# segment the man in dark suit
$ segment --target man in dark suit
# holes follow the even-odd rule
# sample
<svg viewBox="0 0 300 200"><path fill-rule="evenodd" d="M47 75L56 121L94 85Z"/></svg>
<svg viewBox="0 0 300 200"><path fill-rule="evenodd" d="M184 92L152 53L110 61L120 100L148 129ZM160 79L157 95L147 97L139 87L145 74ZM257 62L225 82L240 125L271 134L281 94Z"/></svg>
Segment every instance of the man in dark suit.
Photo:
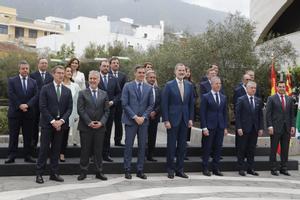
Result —
<svg viewBox="0 0 300 200"><path fill-rule="evenodd" d="M286 92L286 87L285 82L279 81L277 84L277 93L269 97L267 102L266 113L266 118L268 130L270 136L271 142L271 151L270 156L271 170L271 174L275 176L279 176L278 169L279 167L277 166L276 157L277 148L280 142L281 153L280 154L281 159L280 168L280 173L285 175L290 176L290 174L287 169L287 165L289 148L289 144L291 135L294 136L295 132L295 125L294 106L293 99L285 94Z"/></svg>
<svg viewBox="0 0 300 200"><path fill-rule="evenodd" d="M42 87L40 94L39 103L41 114L40 124L41 128L41 135L40 148L36 170L37 175L36 178L36 182L40 184L44 182L42 175L45 169L47 161L48 155L50 158L50 180L61 182L65 181L58 173L58 162L62 138L63 131L68 128L68 120L70 115L71 115L73 103L70 89L64 86L62 83L64 76L64 67L59 65L52 68L52 73L54 81ZM49 153L50 147L51 149Z"/></svg>
<svg viewBox="0 0 300 200"><path fill-rule="evenodd" d="M219 168L219 163L223 141L224 135L228 134L227 133L227 101L226 96L220 93L221 86L221 82L220 78L216 76L211 79L211 86L212 90L202 96L200 108L200 114L202 133L202 143L203 157L202 155L203 174L207 176L211 176L208 167L209 158L212 148L214 149L212 157L213 159L212 164L212 168L213 174L219 176L223 176L223 174Z"/></svg>
<svg viewBox="0 0 300 200"><path fill-rule="evenodd" d="M118 114L114 116L115 132L114 140L115 142L115 146L125 146L121 142L123 134L123 128L121 120L123 110L121 101L119 101L115 106L115 113L119 113ZM110 74L117 78L121 91L122 91L125 84L127 82L127 78L126 74L120 71L119 70L120 66L119 64L120 62L118 58L116 57L112 57L109 62L110 66Z"/></svg>
<svg viewBox="0 0 300 200"><path fill-rule="evenodd" d="M156 81L156 75L155 71L151 70L150 70L146 72L146 80L149 85L152 86L152 91L153 95L154 103L153 111L151 111L149 120L148 135L148 141L147 156L147 160L150 161L158 161L153 158L155 147L157 132L158 123L159 123L161 115L161 110L160 106L161 100L161 92L159 88L155 85Z"/></svg>
<svg viewBox="0 0 300 200"><path fill-rule="evenodd" d="M237 85L234 89L233 102L234 109L235 111L236 104L239 97L246 95L246 85L251 79L249 75L248 74L244 74L242 80L242 82Z"/></svg>
<svg viewBox="0 0 300 200"><path fill-rule="evenodd" d="M110 111L108 119L106 123L106 129L104 138L103 149L103 153L102 153L104 162L105 161L112 162L114 161L110 158L110 143L111 133L113 122L115 115L115 110L116 106L119 102L120 101L121 91L118 80L112 74L108 73L109 71L109 64L107 60L104 60L100 62L100 68L99 66L100 72L100 79L99 88L102 90L106 91L108 96L109 101L109 105Z"/></svg>
<svg viewBox="0 0 300 200"><path fill-rule="evenodd" d="M207 81L200 82L200 95L202 98L202 95L207 93L211 91L211 79L216 76L217 76L217 73L215 69L213 68L209 68L208 71L207 75L208 79ZM224 94L224 90L222 86L220 91L223 95Z"/></svg>
<svg viewBox="0 0 300 200"><path fill-rule="evenodd" d="M239 98L237 102L236 109L236 115L237 143L236 141L237 149L237 153L239 173L242 176L246 176L245 169L247 169L247 173L256 176L260 175L254 171L254 158L255 150L257 142L257 138L263 134L263 114L262 110L263 108L263 104L261 99L255 96L256 88L256 83L252 81L249 81L246 86L247 94ZM247 166L245 163L245 156L247 159Z"/></svg>
<svg viewBox="0 0 300 200"><path fill-rule="evenodd" d="M80 117L78 128L80 132L81 153L80 158L80 164L81 172L78 178L79 181L84 180L88 171L89 163L89 158L91 154L91 149L94 156L94 162L96 169L96 178L103 180L107 180L103 173L102 160L102 153L103 141L106 129L105 125L109 116L109 99L106 92L104 90L98 89L98 87L100 80L100 73L96 71L89 71L89 88L86 89L79 92L78 103L78 113Z"/></svg>
<svg viewBox="0 0 300 200"><path fill-rule="evenodd" d="M167 130L167 166L168 178L173 179L175 171L177 177L188 178L183 169L185 152L186 148L186 139L187 135L188 127L192 127L193 123L194 113L194 100L193 85L189 81L183 80L185 76L186 72L185 66L181 63L176 64L174 72L176 77L174 80L167 82L164 89L162 93L161 108L163 121ZM176 154L176 165L175 167L174 160Z"/></svg>
<svg viewBox="0 0 300 200"><path fill-rule="evenodd" d="M40 93L42 86L43 86L51 82L53 82L53 78L51 74L48 71L47 73L48 66L48 62L46 58L39 58L38 61L38 69L37 71L30 74L30 77L36 81L38 88L38 93ZM35 113L34 122L34 126L32 132L32 139L31 144L33 148L34 151L37 147L39 136L39 126L40 114L39 105L39 101L38 99L34 107Z"/></svg>
<svg viewBox="0 0 300 200"><path fill-rule="evenodd" d="M136 168L137 168L137 177L144 179L148 178L143 171L144 167L145 147L146 140L147 134L147 130L149 123L149 117L150 113L153 109L153 98L152 87L145 83L144 84L145 73L145 69L142 65L135 66L135 80L125 84L122 93L121 99L124 112L122 116L122 121L125 125L125 142L124 161L125 179L132 179L131 173L131 169L132 151L135 137L137 134L138 142L138 156Z"/></svg>
<svg viewBox="0 0 300 200"><path fill-rule="evenodd" d="M8 83L8 96L9 100L8 117L9 137L8 158L4 163L14 163L17 155L18 141L19 136L20 128L22 128L22 132L24 145L24 162L36 163L31 157L31 132L33 127L34 111L34 106L37 100L38 96L38 90L37 86L36 81L29 77L29 64L24 60L19 62L18 66L19 68L19 75L9 78Z"/></svg>
<svg viewBox="0 0 300 200"><path fill-rule="evenodd" d="M219 68L216 64L211 64L213 65L210 65L209 69L207 71L206 75L200 78L200 83L203 82L210 80L209 79L209 73L210 69L211 69L215 70L216 74L216 76L218 76Z"/></svg>

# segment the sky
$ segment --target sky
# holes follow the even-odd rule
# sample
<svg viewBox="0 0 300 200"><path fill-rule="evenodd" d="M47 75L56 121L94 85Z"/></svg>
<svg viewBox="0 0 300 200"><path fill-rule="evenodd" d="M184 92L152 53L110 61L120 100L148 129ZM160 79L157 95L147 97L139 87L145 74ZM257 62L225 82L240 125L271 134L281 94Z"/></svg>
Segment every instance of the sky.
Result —
<svg viewBox="0 0 300 200"><path fill-rule="evenodd" d="M187 3L198 5L200 6L209 8L222 11L234 13L237 11L241 12L241 14L249 18L249 14L250 0L181 0Z"/></svg>

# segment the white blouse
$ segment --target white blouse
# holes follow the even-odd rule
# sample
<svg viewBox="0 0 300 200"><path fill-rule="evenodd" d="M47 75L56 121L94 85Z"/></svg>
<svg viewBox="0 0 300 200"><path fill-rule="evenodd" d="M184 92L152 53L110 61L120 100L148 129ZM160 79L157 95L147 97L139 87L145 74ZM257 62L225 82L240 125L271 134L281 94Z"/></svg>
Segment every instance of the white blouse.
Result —
<svg viewBox="0 0 300 200"><path fill-rule="evenodd" d="M86 87L85 81L85 77L84 73L83 73L79 71L75 72L77 73L73 73L72 80L73 78L74 82L78 84L81 90L85 89Z"/></svg>
<svg viewBox="0 0 300 200"><path fill-rule="evenodd" d="M76 119L77 121L79 117L78 115L77 108L77 106L78 94L81 89L80 88L78 84L76 83L71 82L71 84L70 85L66 85L64 84L65 86L71 90L72 97L73 103L73 107L72 112L69 118L69 125L71 128L74 124Z"/></svg>

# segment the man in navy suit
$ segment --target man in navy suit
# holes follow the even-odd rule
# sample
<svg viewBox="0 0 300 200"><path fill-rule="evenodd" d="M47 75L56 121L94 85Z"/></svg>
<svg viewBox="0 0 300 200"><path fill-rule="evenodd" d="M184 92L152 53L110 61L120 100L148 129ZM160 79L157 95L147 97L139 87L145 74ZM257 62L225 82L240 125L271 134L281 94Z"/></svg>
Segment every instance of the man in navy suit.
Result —
<svg viewBox="0 0 300 200"><path fill-rule="evenodd" d="M255 150L257 142L257 138L263 134L263 114L262 110L263 108L263 104L261 99L255 96L256 88L256 83L252 81L249 81L246 86L247 94L239 98L236 105L236 117L237 141L236 143L237 147L237 153L239 173L242 176L246 176L245 169L247 169L247 173L256 176L260 175L254 171L254 158ZM247 159L247 165L245 162L245 156Z"/></svg>
<svg viewBox="0 0 300 200"><path fill-rule="evenodd" d="M106 123L106 129L104 138L103 149L102 156L103 154L103 159L104 161L113 162L113 161L110 157L110 144L111 132L114 118L115 114L115 110L116 106L119 102L120 101L121 91L118 80L113 75L109 73L109 64L107 60L104 60L100 62L100 68L99 66L100 72L100 82L98 86L100 89L106 91L109 99L109 107L110 109L109 116Z"/></svg>
<svg viewBox="0 0 300 200"><path fill-rule="evenodd" d="M132 150L136 134L138 138L138 156L136 168L137 168L137 177L143 179L147 179L147 176L143 173L144 164L145 150L145 146L147 134L147 130L149 123L149 117L150 113L153 109L153 98L152 87L146 83L144 83L145 73L145 69L142 65L135 66L135 80L125 84L122 93L121 99L124 112L122 116L122 121L125 125L125 142L124 161L125 179L132 179L131 170Z"/></svg>
<svg viewBox="0 0 300 200"><path fill-rule="evenodd" d="M48 60L45 58L39 58L38 61L38 69L37 71L30 74L30 77L36 81L38 88L38 92L40 93L42 86L43 86L53 81L53 79L52 75L48 72L47 73L48 65ZM35 109L34 126L32 132L32 139L31 144L34 150L35 149L36 149L38 143L39 135L39 124L40 116L39 103L39 99L38 99L34 107Z"/></svg>
<svg viewBox="0 0 300 200"><path fill-rule="evenodd" d="M34 111L34 106L37 100L38 96L38 90L37 86L36 81L29 77L29 64L24 60L19 62L18 66L19 68L19 75L9 78L8 83L8 94L9 102L8 115L9 137L8 160L5 161L5 163L14 163L17 155L18 141L19 136L20 128L22 128L23 139L24 145L24 162L36 163L31 157L31 132L33 127Z"/></svg>
<svg viewBox="0 0 300 200"><path fill-rule="evenodd" d="M212 168L213 174L219 176L223 176L223 175L219 168L219 163L223 141L224 135L228 134L227 133L227 101L226 96L220 93L221 86L221 82L220 78L216 76L211 79L211 86L212 90L202 96L200 108L200 114L202 133L202 143L203 157L202 155L203 174L207 176L211 176L208 167L209 157L213 147L214 151L212 157L213 159L212 164Z"/></svg>
<svg viewBox="0 0 300 200"><path fill-rule="evenodd" d="M123 110L121 101L120 101L116 103L115 108L115 113L119 113L118 114L114 116L115 132L114 140L115 142L115 146L125 146L121 142L123 134L123 128L121 120L121 118ZM117 78L121 91L122 91L124 86L127 81L127 77L125 73L124 73L119 70L120 66L120 62L118 58L116 57L112 57L109 62L110 66L110 74Z"/></svg>
<svg viewBox="0 0 300 200"><path fill-rule="evenodd" d="M183 169L184 159L186 147L186 140L188 127L192 127L193 123L194 113L194 100L193 85L189 82L184 79L186 72L186 68L182 63L178 63L175 67L175 79L166 83L165 87L162 93L161 107L162 113L163 121L167 130L167 166L168 178L173 179L174 177L174 171L178 177L187 178L189 177L184 173ZM175 167L174 160L176 154L176 165Z"/></svg>
<svg viewBox="0 0 300 200"><path fill-rule="evenodd" d="M200 82L200 95L202 98L202 95L207 93L211 91L211 79L216 76L217 76L217 72L214 67L210 68L209 67L207 75L208 79L207 81ZM222 86L220 92L224 94L224 91Z"/></svg>
<svg viewBox="0 0 300 200"><path fill-rule="evenodd" d="M50 158L50 180L61 182L65 181L58 173L58 162L62 138L63 131L68 128L68 120L70 115L71 115L73 103L70 89L64 86L62 83L64 76L64 67L58 65L52 69L52 74L54 78L54 81L42 87L40 94L39 103L41 114L40 124L41 128L41 137L40 148L36 170L37 175L36 178L36 182L40 184L44 182L42 175L45 169L47 161L48 155ZM49 151L51 145L51 149L49 153Z"/></svg>
<svg viewBox="0 0 300 200"><path fill-rule="evenodd" d="M148 132L148 141L147 156L147 160L150 161L157 161L157 160L153 158L155 147L157 132L158 123L160 122L161 112L160 103L161 105L161 92L159 88L155 85L156 81L156 75L155 71L149 69L146 73L146 80L149 85L152 86L153 97L154 101L154 107L150 114Z"/></svg>

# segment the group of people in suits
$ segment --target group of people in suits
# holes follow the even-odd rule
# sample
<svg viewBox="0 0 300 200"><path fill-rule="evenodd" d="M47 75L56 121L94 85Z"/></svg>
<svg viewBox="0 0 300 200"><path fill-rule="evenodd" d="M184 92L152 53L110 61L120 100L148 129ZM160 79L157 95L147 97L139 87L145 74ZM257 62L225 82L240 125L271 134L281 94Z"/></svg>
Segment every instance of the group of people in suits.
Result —
<svg viewBox="0 0 300 200"><path fill-rule="evenodd" d="M68 142L68 135L71 129L75 132L79 129L81 151L80 160L80 175L76 178L80 181L86 179L91 156L96 167L96 178L103 180L108 180L103 173L102 161L113 162L110 156L110 141L113 122L116 125L114 141L116 146L124 146L124 174L126 179L132 179L131 171L132 151L136 135L138 143L138 152L136 170L136 176L142 179L147 179L144 170L144 159L155 162L154 156L157 128L161 117L167 132L167 177L172 179L176 176L184 178L188 178L184 171L184 160L186 156L187 135L194 122L196 94L195 86L186 78L188 69L183 63L177 63L174 69L175 78L165 84L163 91L157 86L156 73L151 62L136 66L134 70L134 80L128 82L125 74L119 71L119 59L114 57L109 60L104 60L99 63L99 71L90 71L88 75L88 82L84 88L72 82L74 77L81 82L78 59L71 59L67 67L55 66L52 70L52 74L47 72L48 64L47 59L42 58L38 60L38 71L29 75L29 65L25 60L19 63L19 74L8 81L9 101L9 108L8 113L10 138L8 159L4 163L14 163L17 153L19 131L21 127L24 143L24 162L36 162L31 156L37 147L39 128L41 126L40 148L36 168L36 183L45 183L42 176L46 166L47 158L50 157L50 180L62 182L63 180L58 171L59 160L64 161L64 152ZM214 65L207 70L207 75L200 84L200 118L202 133L202 167L204 176L211 176L210 168L214 175L223 176L220 167L221 154L224 135L228 134L227 108L228 104L222 85L222 81L218 76L218 66ZM254 169L254 154L258 136L263 134L263 103L257 91L257 85L254 81L254 72L250 70L243 75L242 82L234 89L234 108L236 127L236 144L239 174L245 176L245 170L248 174L259 175ZM271 148L270 161L272 165L271 173L279 176L278 169L281 174L290 175L287 169L288 152L290 136L295 133L295 121L292 99L285 94L285 86L284 82L278 82L278 93L268 98L267 107L267 121L268 131L271 137ZM279 142L281 146L281 165L277 167L276 156L276 150ZM122 122L125 126L125 145L121 143L122 137ZM208 161L212 157L211 168Z"/></svg>

